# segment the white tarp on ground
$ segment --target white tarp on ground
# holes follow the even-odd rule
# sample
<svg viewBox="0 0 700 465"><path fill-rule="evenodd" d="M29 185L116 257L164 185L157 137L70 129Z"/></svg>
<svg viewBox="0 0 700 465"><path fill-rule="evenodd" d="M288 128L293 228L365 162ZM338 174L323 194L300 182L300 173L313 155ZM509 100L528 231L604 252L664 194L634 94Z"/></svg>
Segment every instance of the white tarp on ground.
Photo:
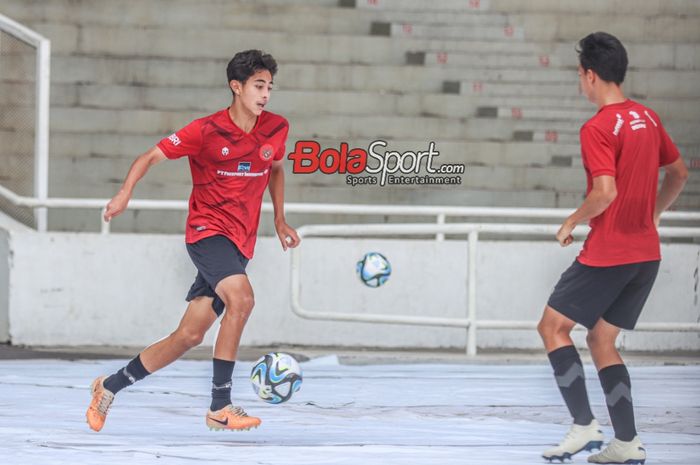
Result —
<svg viewBox="0 0 700 465"><path fill-rule="evenodd" d="M180 361L119 394L102 433L91 432L83 420L89 400L88 384L97 375L114 371L125 361L0 361L0 455L2 464L173 464L214 463L307 465L320 464L384 465L389 464L539 464L541 451L565 435L568 419L549 369L546 365L518 366L494 365L425 365L343 366L328 358L304 363L304 385L289 403L275 406L256 400L248 381L249 363L237 364L234 382L234 398L251 413L264 419L260 429L248 432L210 432L203 423L208 405L211 373L209 362ZM649 453L648 464L700 464L700 366L694 366L630 367L640 433ZM592 369L587 372L594 413L603 424L607 439L612 435L600 387ZM586 463L585 453L574 458L574 463Z"/></svg>

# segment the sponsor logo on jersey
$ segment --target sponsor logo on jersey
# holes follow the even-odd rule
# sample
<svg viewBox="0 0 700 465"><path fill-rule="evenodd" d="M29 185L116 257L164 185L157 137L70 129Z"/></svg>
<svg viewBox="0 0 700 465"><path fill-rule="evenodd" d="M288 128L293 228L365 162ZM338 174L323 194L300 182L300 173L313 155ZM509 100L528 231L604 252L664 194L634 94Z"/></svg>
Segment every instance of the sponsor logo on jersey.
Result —
<svg viewBox="0 0 700 465"><path fill-rule="evenodd" d="M617 114L616 115L616 123L614 128L613 133L615 136L619 135L620 130L624 123L624 119L623 121L622 117L619 113Z"/></svg>
<svg viewBox="0 0 700 465"><path fill-rule="evenodd" d="M629 124L630 124L633 131L646 128L646 120L642 119L640 115L637 112L633 111L629 111L628 114L634 118Z"/></svg>
<svg viewBox="0 0 700 465"><path fill-rule="evenodd" d="M229 151L228 147L223 147L221 150L221 152L222 156L226 156L229 155Z"/></svg>
<svg viewBox="0 0 700 465"><path fill-rule="evenodd" d="M168 137L168 138L174 146L176 146L180 144L182 142L176 134L172 134L172 135Z"/></svg>
<svg viewBox="0 0 700 465"><path fill-rule="evenodd" d="M251 170L251 162L239 162L238 165L237 171L240 172L250 172Z"/></svg>
<svg viewBox="0 0 700 465"><path fill-rule="evenodd" d="M273 149L272 145L268 144L264 144L260 149L259 154L260 158L264 161L268 161L272 158L273 154Z"/></svg>

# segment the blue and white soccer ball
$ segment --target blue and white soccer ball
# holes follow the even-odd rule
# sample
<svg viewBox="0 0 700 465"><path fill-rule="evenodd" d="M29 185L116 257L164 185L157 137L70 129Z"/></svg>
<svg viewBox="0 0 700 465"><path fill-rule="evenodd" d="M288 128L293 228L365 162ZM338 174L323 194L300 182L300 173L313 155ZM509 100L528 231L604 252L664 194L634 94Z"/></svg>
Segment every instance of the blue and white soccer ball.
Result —
<svg viewBox="0 0 700 465"><path fill-rule="evenodd" d="M384 284L390 277L392 270L390 263L385 256L377 252L369 252L357 263L356 270L358 276L363 283L370 287L376 288Z"/></svg>
<svg viewBox="0 0 700 465"><path fill-rule="evenodd" d="M297 361L289 354L276 352L272 352L260 358L253 366L250 379L255 393L264 401L275 404L285 402L291 398L292 394L300 389L302 382L302 371Z"/></svg>

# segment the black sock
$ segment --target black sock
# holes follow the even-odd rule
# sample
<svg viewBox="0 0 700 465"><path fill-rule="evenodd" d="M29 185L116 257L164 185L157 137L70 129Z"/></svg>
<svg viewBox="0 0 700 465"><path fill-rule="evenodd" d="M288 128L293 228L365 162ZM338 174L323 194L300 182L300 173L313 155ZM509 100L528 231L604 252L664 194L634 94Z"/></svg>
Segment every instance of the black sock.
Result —
<svg viewBox="0 0 700 465"><path fill-rule="evenodd" d="M104 382L104 387L108 390L115 394L124 388L144 378L150 374L145 368L142 363L139 354L124 367L109 377Z"/></svg>
<svg viewBox="0 0 700 465"><path fill-rule="evenodd" d="M623 441L631 441L637 434L635 426L634 413L631 392L631 384L629 374L624 364L617 364L601 369L598 374L602 388L606 397L606 402L615 433L616 438Z"/></svg>
<svg viewBox="0 0 700 465"><path fill-rule="evenodd" d="M212 392L212 399L210 407L210 410L214 411L219 410L231 403L231 397L232 375L234 369L235 361L229 361L213 358L213 365Z"/></svg>
<svg viewBox="0 0 700 465"><path fill-rule="evenodd" d="M566 405L576 425L589 425L594 418L590 406L585 384L585 376L582 363L578 353L574 346L565 346L553 351L548 354L549 359L554 371L555 378Z"/></svg>

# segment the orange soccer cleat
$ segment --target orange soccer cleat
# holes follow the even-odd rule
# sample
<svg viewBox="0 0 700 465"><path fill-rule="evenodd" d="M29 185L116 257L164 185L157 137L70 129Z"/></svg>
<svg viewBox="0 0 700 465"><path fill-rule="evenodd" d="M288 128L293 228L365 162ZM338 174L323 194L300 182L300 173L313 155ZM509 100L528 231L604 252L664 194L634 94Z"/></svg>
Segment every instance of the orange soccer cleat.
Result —
<svg viewBox="0 0 700 465"><path fill-rule="evenodd" d="M114 394L110 391L104 388L103 383L107 376L102 376L95 379L91 385L92 400L86 414L87 422L91 429L98 432L103 428L109 409L114 399Z"/></svg>
<svg viewBox="0 0 700 465"><path fill-rule="evenodd" d="M235 407L230 404L220 410L214 411L209 410L206 416L206 423L210 430L248 430L252 428L256 428L262 423L259 418L248 416L244 410L240 407Z"/></svg>

